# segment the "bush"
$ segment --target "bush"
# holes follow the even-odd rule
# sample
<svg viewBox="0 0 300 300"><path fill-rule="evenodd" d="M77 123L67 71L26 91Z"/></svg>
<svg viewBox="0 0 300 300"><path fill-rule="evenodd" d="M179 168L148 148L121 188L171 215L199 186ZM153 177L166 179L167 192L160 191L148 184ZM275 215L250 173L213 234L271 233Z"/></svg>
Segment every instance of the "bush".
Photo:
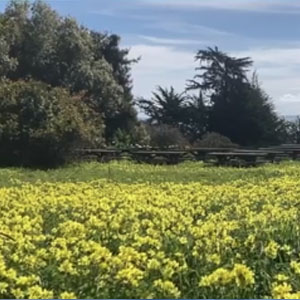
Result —
<svg viewBox="0 0 300 300"><path fill-rule="evenodd" d="M101 136L103 129L101 125L95 127L96 121L96 117L84 102L82 96L72 96L65 89L59 88L53 88L46 84L34 81L21 81L13 82L5 80L0 83L0 163L3 165L14 165L48 167L53 167L63 163L69 158L74 147L81 145L90 145L101 142Z"/></svg>
<svg viewBox="0 0 300 300"><path fill-rule="evenodd" d="M203 135L202 139L195 142L193 146L196 147L202 147L221 148L236 148L239 146L238 145L232 142L229 138L218 133L212 132L211 133L207 133L204 135Z"/></svg>
<svg viewBox="0 0 300 300"><path fill-rule="evenodd" d="M148 147L150 143L150 136L144 124L141 123L136 125L132 127L130 133L129 133L125 130L118 128L115 133L113 139L112 146L113 146L117 148L139 148Z"/></svg>
<svg viewBox="0 0 300 300"><path fill-rule="evenodd" d="M178 128L173 127L169 125L161 124L163 125L155 125L151 126L149 125L147 129L149 133L151 140L150 142L151 146L161 148L172 148L170 147L183 148L189 146L189 142L187 140L182 134Z"/></svg>

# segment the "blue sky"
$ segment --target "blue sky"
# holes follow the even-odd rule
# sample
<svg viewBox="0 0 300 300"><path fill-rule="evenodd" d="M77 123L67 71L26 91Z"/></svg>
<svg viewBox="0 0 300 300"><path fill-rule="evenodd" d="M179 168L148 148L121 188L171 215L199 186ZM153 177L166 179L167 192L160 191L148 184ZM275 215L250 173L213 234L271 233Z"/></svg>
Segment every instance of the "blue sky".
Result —
<svg viewBox="0 0 300 300"><path fill-rule="evenodd" d="M216 45L222 50L236 56L251 56L255 62L254 67L257 71L264 88L271 97L279 113L287 115L300 114L300 0L294 0L123 0L48 0L47 2L62 14L73 16L82 24L99 31L106 31L119 34L122 38L122 45L131 49L130 56L135 57L141 56L141 61L133 68L134 90L135 96L150 96L157 85L168 86L172 85L179 91L183 91L187 79L193 78L195 66L194 55L198 49ZM0 0L0 9L4 10L7 0Z"/></svg>

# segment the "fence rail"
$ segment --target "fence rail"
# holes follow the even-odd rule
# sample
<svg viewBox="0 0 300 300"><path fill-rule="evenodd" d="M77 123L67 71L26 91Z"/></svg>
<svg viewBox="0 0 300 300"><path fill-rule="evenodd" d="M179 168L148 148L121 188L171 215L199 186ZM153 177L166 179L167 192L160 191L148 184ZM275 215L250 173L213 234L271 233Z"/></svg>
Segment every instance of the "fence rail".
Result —
<svg viewBox="0 0 300 300"><path fill-rule="evenodd" d="M286 159L291 159L296 160L300 158L300 145L296 144L284 144L282 145L255 149L237 148L225 148L209 147L182 149L134 148L126 148L122 149L114 148L92 149L76 149L75 151L78 156L82 158L91 158L96 159L102 162L106 162L112 160L130 159L139 162L143 162L157 164L175 164L186 160L205 161L214 162L219 165L258 165L262 163L270 162L274 163Z"/></svg>

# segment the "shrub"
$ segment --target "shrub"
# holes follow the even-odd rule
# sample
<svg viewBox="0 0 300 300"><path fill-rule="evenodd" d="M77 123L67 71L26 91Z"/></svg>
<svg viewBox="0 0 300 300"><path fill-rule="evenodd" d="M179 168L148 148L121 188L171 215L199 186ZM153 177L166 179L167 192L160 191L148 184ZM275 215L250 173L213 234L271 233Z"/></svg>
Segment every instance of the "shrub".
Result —
<svg viewBox="0 0 300 300"><path fill-rule="evenodd" d="M204 135L203 135L202 139L195 142L193 146L196 147L207 147L226 148L234 148L238 147L238 145L234 143L227 137L215 132L210 132L212 133L207 133Z"/></svg>
<svg viewBox="0 0 300 300"><path fill-rule="evenodd" d="M130 133L129 133L125 130L119 128L117 129L113 138L112 146L116 147L117 148L135 148L148 147L150 143L150 136L148 132L147 131L146 126L142 123L140 123L132 127Z"/></svg>
<svg viewBox="0 0 300 300"><path fill-rule="evenodd" d="M73 147L80 145L88 145L101 142L102 125L96 126L96 117L85 104L81 96L71 96L67 90L60 88L53 88L46 84L34 81L20 81L14 82L5 80L0 83L0 163L3 165L15 165L49 167L53 167L63 163L69 158Z"/></svg>
<svg viewBox="0 0 300 300"><path fill-rule="evenodd" d="M189 145L189 143L185 137L183 135L178 128L173 127L169 125L161 124L163 125L158 125L148 126L148 131L150 135L151 140L150 144L154 147L163 148L171 148L169 147L183 148Z"/></svg>

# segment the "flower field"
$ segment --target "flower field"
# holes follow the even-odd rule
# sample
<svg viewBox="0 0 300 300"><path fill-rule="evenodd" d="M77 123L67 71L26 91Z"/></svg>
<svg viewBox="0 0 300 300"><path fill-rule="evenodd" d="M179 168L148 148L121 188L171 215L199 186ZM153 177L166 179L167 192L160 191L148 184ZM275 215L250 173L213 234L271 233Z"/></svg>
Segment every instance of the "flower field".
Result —
<svg viewBox="0 0 300 300"><path fill-rule="evenodd" d="M300 163L288 163L251 169L218 168L206 167L199 163L165 167L144 166L125 163L112 163L107 165L87 164L62 170L45 172L13 169L1 169L0 178L0 298L214 298L300 298Z"/></svg>

